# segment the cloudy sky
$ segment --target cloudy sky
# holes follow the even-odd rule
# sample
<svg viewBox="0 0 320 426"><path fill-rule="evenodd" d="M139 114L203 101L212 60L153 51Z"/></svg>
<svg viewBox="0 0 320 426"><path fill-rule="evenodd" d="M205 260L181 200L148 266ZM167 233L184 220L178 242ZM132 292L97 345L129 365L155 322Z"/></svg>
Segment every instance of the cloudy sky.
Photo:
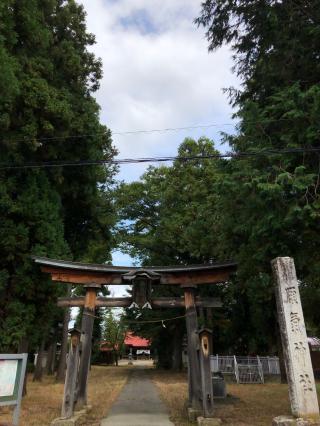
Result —
<svg viewBox="0 0 320 426"><path fill-rule="evenodd" d="M231 118L232 112L222 88L237 85L236 77L231 73L232 62L230 50L225 47L214 53L208 53L203 29L198 29L192 21L199 15L201 0L79 0L86 10L88 30L96 35L96 44L93 49L97 56L102 57L104 75L100 89L96 96L101 108L101 120L112 130L114 143L118 150L120 158L144 157L170 155L176 155L178 145L188 136L196 138L205 135L215 140L219 148L219 131L232 131ZM139 178L145 169L146 165L127 165L122 167L118 178L129 182ZM165 131L149 133L116 134L120 132L210 125L215 126L179 131ZM114 264L130 263L130 259L117 252L114 256Z"/></svg>

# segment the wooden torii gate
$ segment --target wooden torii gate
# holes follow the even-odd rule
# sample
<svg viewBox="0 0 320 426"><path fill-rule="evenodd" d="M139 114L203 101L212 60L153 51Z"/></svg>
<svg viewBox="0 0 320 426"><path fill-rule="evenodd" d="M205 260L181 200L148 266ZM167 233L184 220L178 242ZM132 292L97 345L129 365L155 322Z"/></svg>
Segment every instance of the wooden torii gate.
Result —
<svg viewBox="0 0 320 426"><path fill-rule="evenodd" d="M228 281L231 273L235 272L237 266L235 262L214 263L205 265L149 267L131 267L113 266L102 264L89 264L51 259L40 257L33 257L35 263L40 265L42 271L51 275L52 280L67 283L84 286L86 290L85 296L79 297L59 298L58 307L83 307L83 314L81 328L81 354L78 381L77 407L81 408L87 401L87 380L90 362L94 312L96 307L126 307L135 306L141 308L162 308L185 307L186 313L189 390L189 406L198 410L204 407L206 398L201 387L201 376L199 360L199 340L196 307L221 307L221 301L216 298L198 298L195 293L198 286L209 284L222 283ZM133 285L133 298L125 297L119 298L103 297L96 294L103 285ZM151 285L167 285L180 287L185 297L167 297L151 298ZM212 407L212 401L209 401ZM210 400L210 396L206 399Z"/></svg>

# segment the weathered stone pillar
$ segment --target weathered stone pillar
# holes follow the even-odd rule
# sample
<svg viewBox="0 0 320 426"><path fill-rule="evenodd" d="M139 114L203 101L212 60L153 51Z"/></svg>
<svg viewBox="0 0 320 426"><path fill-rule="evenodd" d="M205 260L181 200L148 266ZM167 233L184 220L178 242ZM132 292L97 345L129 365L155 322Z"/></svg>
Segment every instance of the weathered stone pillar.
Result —
<svg viewBox="0 0 320 426"><path fill-rule="evenodd" d="M276 294L277 306L284 357L289 388L289 392L292 414L296 417L318 420L319 416L319 410L314 378L307 338L296 273L293 259L288 257L278 257L272 261L272 266L276 282Z"/></svg>

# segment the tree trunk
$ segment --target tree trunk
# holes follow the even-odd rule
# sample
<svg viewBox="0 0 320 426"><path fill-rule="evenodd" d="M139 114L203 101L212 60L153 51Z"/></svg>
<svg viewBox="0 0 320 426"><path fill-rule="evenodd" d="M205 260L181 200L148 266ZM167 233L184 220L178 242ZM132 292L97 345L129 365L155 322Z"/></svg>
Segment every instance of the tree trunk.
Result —
<svg viewBox="0 0 320 426"><path fill-rule="evenodd" d="M54 339L50 344L48 348L47 360L46 369L46 374L48 375L52 375L54 370L55 352L56 342L55 337Z"/></svg>
<svg viewBox="0 0 320 426"><path fill-rule="evenodd" d="M284 361L283 349L282 344L280 332L280 328L277 315L277 313L275 310L274 314L275 318L276 330L276 338L278 353L279 361L280 375L280 379L282 384L287 384L287 376Z"/></svg>
<svg viewBox="0 0 320 426"><path fill-rule="evenodd" d="M172 363L172 370L179 371L181 370L182 366L182 349L183 335L183 331L180 326L175 327L173 344Z"/></svg>
<svg viewBox="0 0 320 426"><path fill-rule="evenodd" d="M57 365L56 361L57 349L57 339L55 338L53 346L53 356L51 368L52 372L51 374L53 374L51 375L55 374Z"/></svg>
<svg viewBox="0 0 320 426"><path fill-rule="evenodd" d="M212 328L213 326L213 315L212 308L206 308L206 319L207 317L206 323L209 328Z"/></svg>
<svg viewBox="0 0 320 426"><path fill-rule="evenodd" d="M45 344L45 340L43 337L38 353L37 360L34 373L33 380L34 381L41 381L42 379L42 375L43 371L42 364L44 354Z"/></svg>
<svg viewBox="0 0 320 426"><path fill-rule="evenodd" d="M23 337L20 341L18 348L18 353L28 353L28 349L29 343L27 338L25 337ZM23 391L22 396L26 396L27 394L27 370L24 378Z"/></svg>
<svg viewBox="0 0 320 426"><path fill-rule="evenodd" d="M199 320L201 321L198 321L204 325L205 321L205 315L204 311L205 312L203 307L200 306L198 309L199 309Z"/></svg>
<svg viewBox="0 0 320 426"><path fill-rule="evenodd" d="M65 378L66 366L66 362L68 347L68 330L70 318L70 310L69 308L65 308L63 323L62 340L60 350L60 354L58 366L57 370L56 381L64 383ZM70 296L71 292L71 285L69 285L67 295Z"/></svg>
<svg viewBox="0 0 320 426"><path fill-rule="evenodd" d="M277 339L278 353L279 361L280 375L281 383L283 384L287 384L287 376L285 367L284 360L282 345L279 329L277 331Z"/></svg>

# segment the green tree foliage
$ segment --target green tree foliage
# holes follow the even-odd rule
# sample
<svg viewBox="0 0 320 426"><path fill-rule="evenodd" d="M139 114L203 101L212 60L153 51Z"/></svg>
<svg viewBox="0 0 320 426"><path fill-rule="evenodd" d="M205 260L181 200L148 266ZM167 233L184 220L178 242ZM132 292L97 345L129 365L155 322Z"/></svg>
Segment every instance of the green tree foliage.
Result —
<svg viewBox="0 0 320 426"><path fill-rule="evenodd" d="M275 256L291 256L295 259L305 304L305 311L309 326L319 324L319 242L320 220L319 177L320 163L319 154L305 152L244 157L226 160L175 162L173 166L151 169L143 176L141 181L128 186L124 192L130 205L122 210L125 220L127 249L148 264L206 262L216 259L234 258L240 263L237 278L228 284L224 293L227 308L226 317L228 321L221 333L235 353L276 351L275 308L270 263ZM319 50L320 12L317 1L251 1L207 0L202 3L202 11L196 23L205 27L210 51L227 44L233 49L235 65L234 69L242 82L241 89L229 88L230 101L236 110L238 125L234 136L224 136L234 153L258 153L269 150L311 149L319 146L319 118L320 92L319 77L320 59ZM189 141L180 146L179 155L187 153L190 146L197 143ZM201 142L194 152L202 155Z"/></svg>
<svg viewBox="0 0 320 426"><path fill-rule="evenodd" d="M1 323L1 346L8 348L18 345L21 338L27 335L37 338L50 328L50 317L55 309L53 299L58 294L55 286L51 285L45 277L33 268L31 264L30 253L58 257L68 254L68 249L63 236L63 225L60 213L60 199L57 193L52 190L47 178L43 172L13 176L0 183L0 207L2 220L0 225L1 245L1 283L0 287L1 297L0 311ZM47 316L48 321L44 321Z"/></svg>
<svg viewBox="0 0 320 426"><path fill-rule="evenodd" d="M216 205L217 197L212 190L212 185L217 182L219 166L219 160L206 159L188 161L176 160L172 167L149 168L140 181L122 185L119 190L117 205L120 217L124 220L119 227L120 239L122 249L135 256L145 265L205 263L211 261L214 256L214 248L217 244L217 237L218 231L215 214L209 215L206 207ZM211 141L202 137L198 142L187 138L178 149L178 157L190 157L217 154ZM208 229L213 230L208 234Z"/></svg>
<svg viewBox="0 0 320 426"><path fill-rule="evenodd" d="M219 225L222 212L219 208L221 195L219 191L224 164L220 159L213 159L185 161L177 159L171 167L149 168L140 181L122 185L119 190L117 201L120 217L124 220L120 223L119 236L122 249L139 259L143 265L164 265L202 263L208 263L218 259L219 249L218 245L220 229ZM173 365L173 354L177 353L175 345L180 345L181 353L182 338L185 331L185 318L165 322L165 329L161 322L141 324L135 322L137 313L127 310L127 317L135 321L129 326L135 331L151 339L153 347L158 353L160 366L169 367ZM197 140L187 139L179 147L178 156L182 158L213 155L217 153L211 141L205 138ZM147 321L183 316L185 309L158 309L154 311L144 310L140 320ZM180 288L158 286L154 285L152 296L181 296L182 292ZM222 286L201 289L201 295L221 296L227 298L227 293ZM215 316L215 338L223 341L227 322L221 328L217 323L220 316L218 312Z"/></svg>
<svg viewBox="0 0 320 426"><path fill-rule="evenodd" d="M101 62L88 49L94 42L94 36L86 31L84 8L74 1L50 0L3 0L0 5L0 69L1 73L0 124L1 137L0 163L22 165L26 163L110 158L114 154L109 131L99 123L99 108L92 94L98 88L101 75ZM30 254L102 262L110 259L111 234L110 230L113 220L111 199L107 190L113 182L114 169L101 166L84 167L58 167L47 169L0 169L1 248L0 267L0 287L1 347L15 348L20 338L26 335L36 339L40 328L50 321L50 313L60 286L49 284L47 279L32 268Z"/></svg>
<svg viewBox="0 0 320 426"><path fill-rule="evenodd" d="M239 120L238 132L234 137L225 137L235 152L252 152L274 149L310 148L319 146L319 117L320 94L319 76L320 62L319 49L320 13L317 1L250 1L208 0L202 3L202 13L195 21L206 28L210 51L228 43L234 52L235 69L242 82L241 90L230 89L230 100L237 109L236 116ZM318 155L308 153L302 154L292 154L238 159L229 161L222 187L223 197L221 207L226 213L221 223L221 248L239 261L239 286L236 294L240 294L245 310L239 304L239 324L247 324L248 328L244 334L243 347L253 351L272 346L274 329L273 311L274 307L270 262L275 256L294 256L303 293L314 296L319 302L319 239L320 223L319 176L320 160ZM310 323L319 319L318 314L312 307L310 303L306 303L305 313Z"/></svg>
<svg viewBox="0 0 320 426"><path fill-rule="evenodd" d="M103 320L102 327L103 331L102 335L106 345L111 349L114 357L114 361L118 366L118 361L119 355L123 352L124 348L124 344L127 328L123 316L117 317L111 309L106 309L103 316Z"/></svg>

